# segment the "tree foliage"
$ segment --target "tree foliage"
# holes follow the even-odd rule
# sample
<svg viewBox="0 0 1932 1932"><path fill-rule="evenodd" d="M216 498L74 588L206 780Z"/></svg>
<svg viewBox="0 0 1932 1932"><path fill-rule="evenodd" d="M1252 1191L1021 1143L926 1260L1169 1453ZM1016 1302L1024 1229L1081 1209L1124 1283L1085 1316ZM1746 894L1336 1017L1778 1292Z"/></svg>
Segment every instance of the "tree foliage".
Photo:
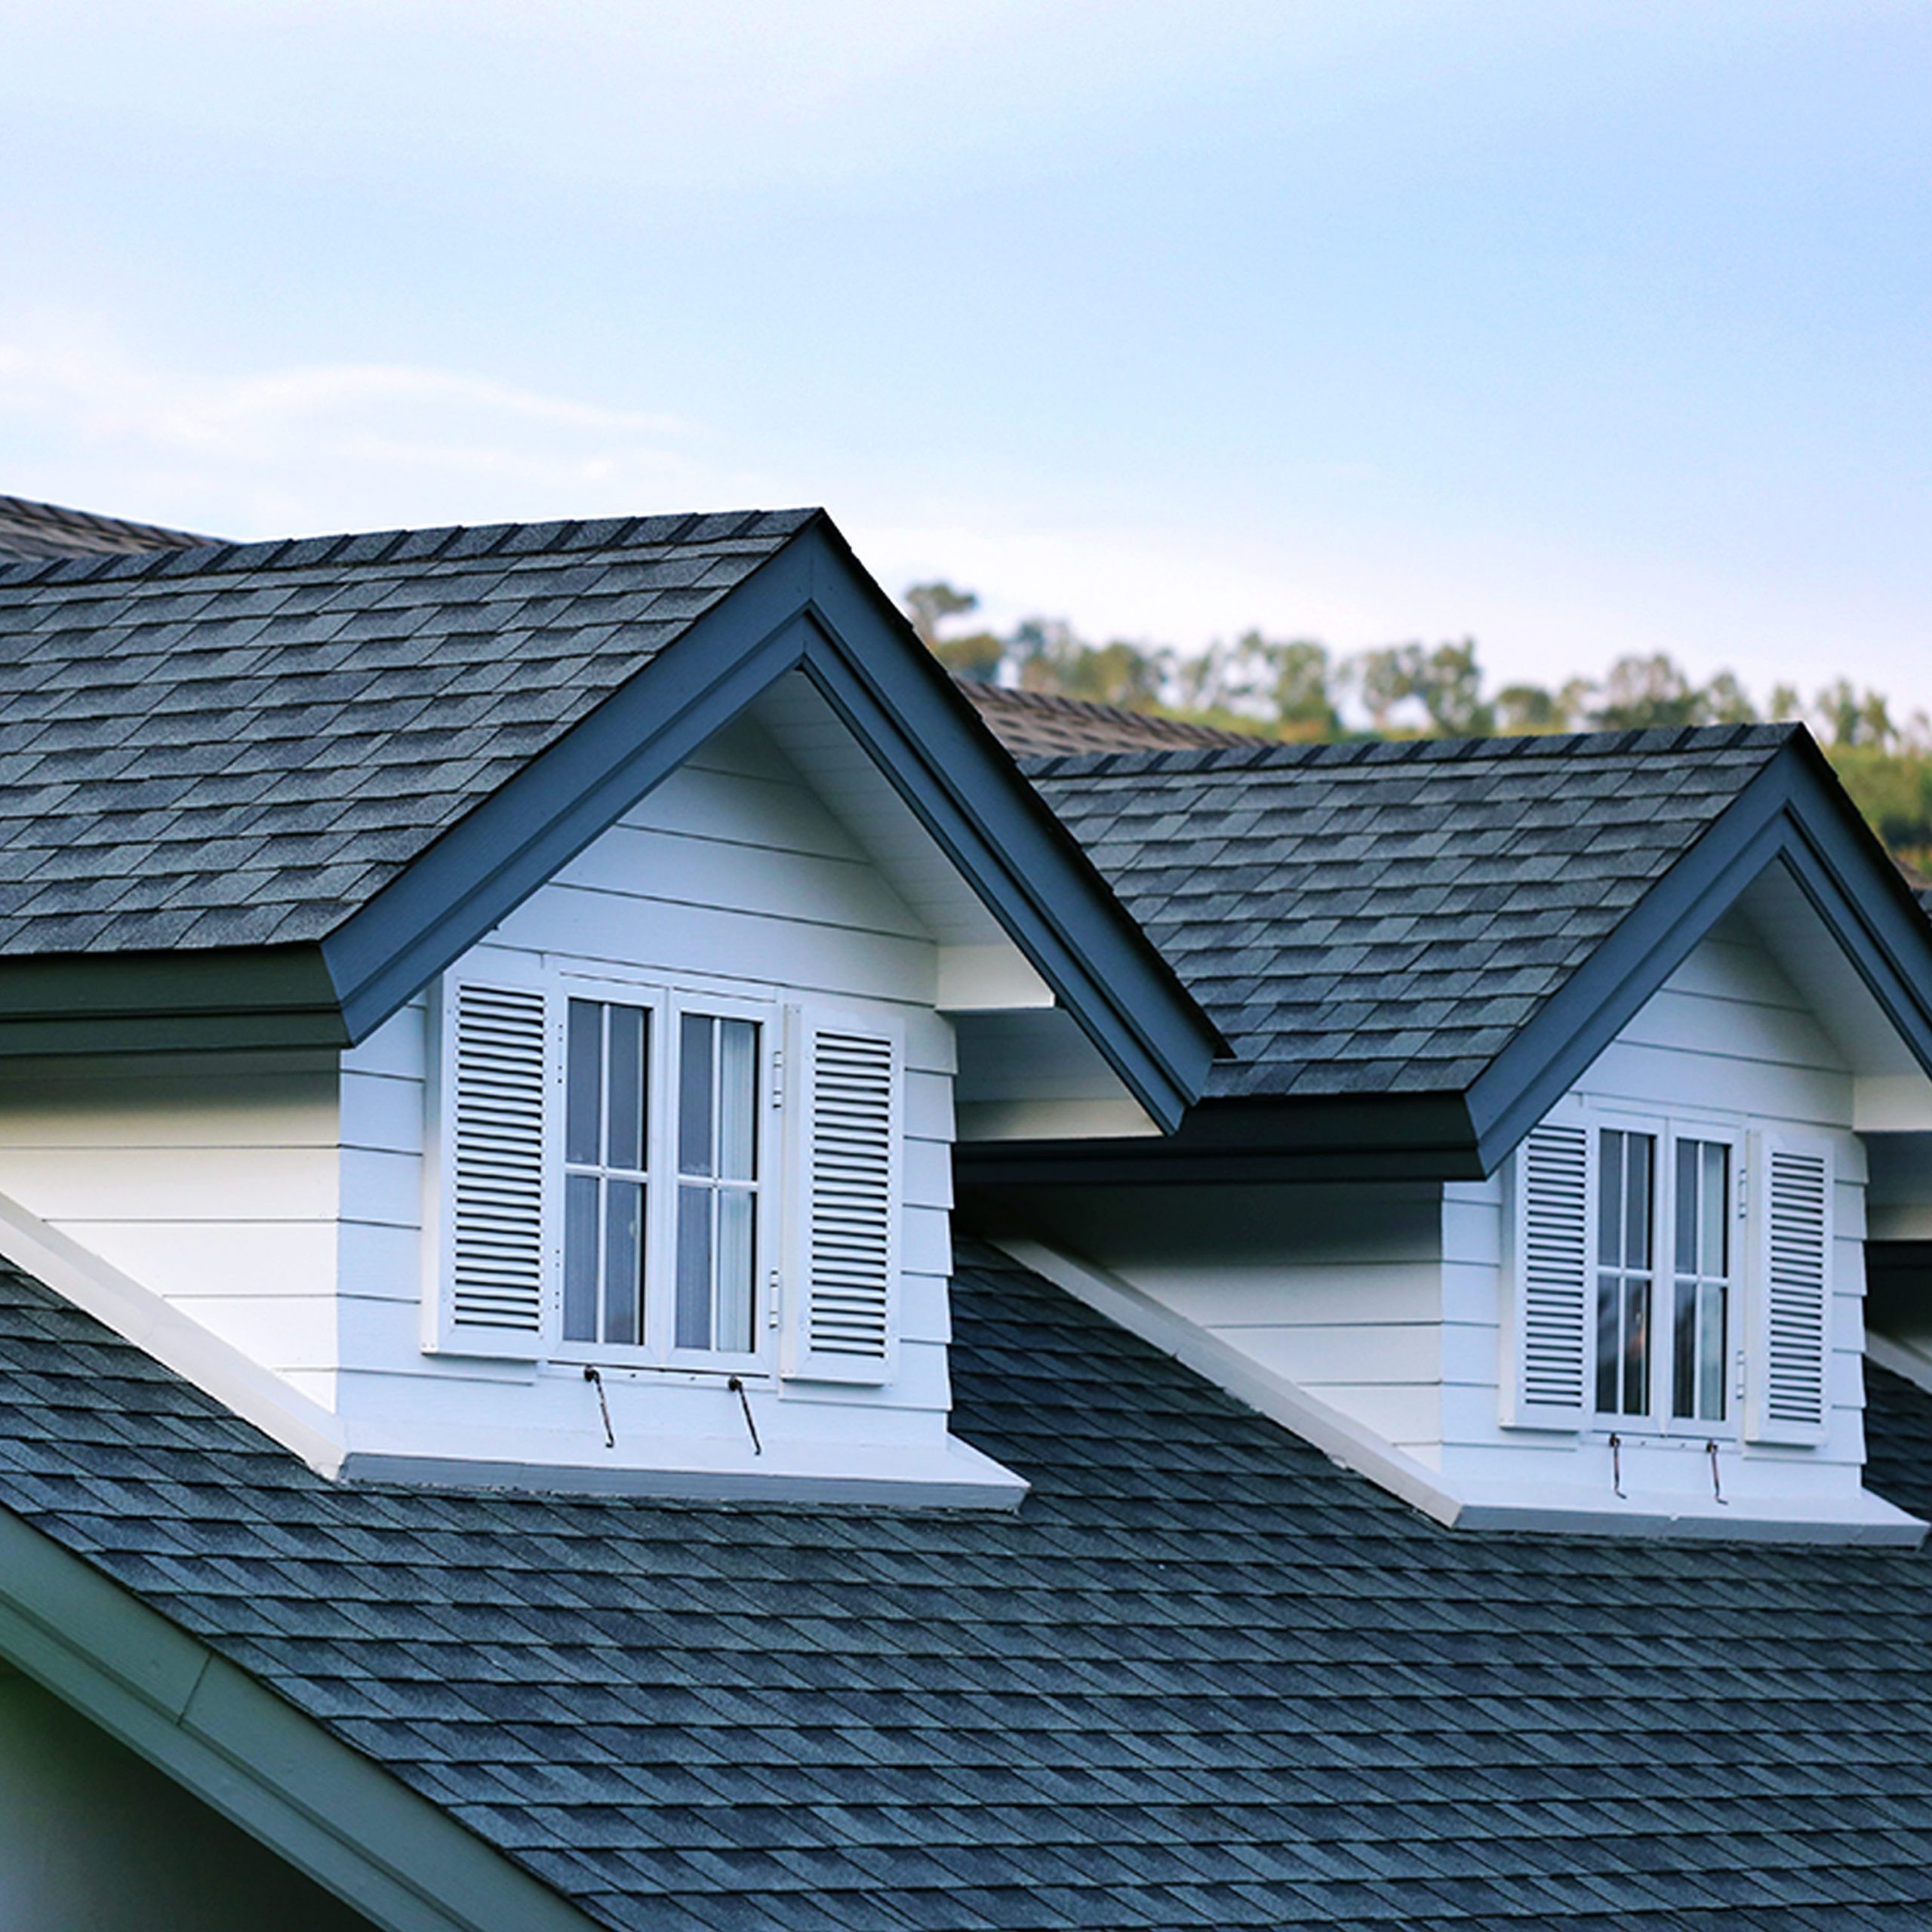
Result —
<svg viewBox="0 0 1932 1932"><path fill-rule="evenodd" d="M942 661L960 675L1297 741L1651 729L1800 719L1811 728L1854 800L1891 850L1923 869L1932 870L1932 724L1920 713L1901 726L1884 696L1839 677L1805 699L1790 685L1774 686L1761 710L1733 672L1724 669L1700 685L1666 653L1620 656L1595 678L1574 675L1555 685L1517 683L1490 691L1474 641L1393 643L1339 657L1315 639L1274 639L1257 629L1192 653L1143 641L1089 642L1063 620L1030 617L1004 635L954 628L980 608L975 594L940 580L909 586L903 601L915 632Z"/></svg>

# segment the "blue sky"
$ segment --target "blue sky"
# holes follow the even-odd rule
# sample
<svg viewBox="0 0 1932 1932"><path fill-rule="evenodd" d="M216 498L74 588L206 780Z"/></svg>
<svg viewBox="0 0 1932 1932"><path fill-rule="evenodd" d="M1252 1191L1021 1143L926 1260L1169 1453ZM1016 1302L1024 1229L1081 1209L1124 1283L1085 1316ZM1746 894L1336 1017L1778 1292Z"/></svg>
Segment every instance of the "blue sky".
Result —
<svg viewBox="0 0 1932 1932"><path fill-rule="evenodd" d="M1845 675L1932 711L1932 7L1893 4L1277 0L1269 5L829 0L624 4L0 4L0 490L236 535L739 504L826 503L888 588L937 574L979 589L995 620L1061 614L1087 632L1195 645L1251 626L1360 646L1475 635L1494 677L1557 680L1627 651L1670 651L1701 674L1730 665L1756 690Z"/></svg>

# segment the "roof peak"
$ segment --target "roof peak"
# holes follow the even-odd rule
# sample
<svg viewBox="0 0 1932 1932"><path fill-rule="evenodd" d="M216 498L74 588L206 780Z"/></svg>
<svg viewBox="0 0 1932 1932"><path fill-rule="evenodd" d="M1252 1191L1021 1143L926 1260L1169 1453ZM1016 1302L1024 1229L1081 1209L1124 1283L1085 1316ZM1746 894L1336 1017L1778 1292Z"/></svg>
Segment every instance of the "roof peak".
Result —
<svg viewBox="0 0 1932 1932"><path fill-rule="evenodd" d="M239 542L202 539L192 548L159 548L131 553L40 558L0 557L0 584L53 583L159 576L172 577L236 570L257 571L340 564L422 563L556 555L583 549L727 540L749 535L791 534L825 514L820 508L701 511L540 521L409 528Z"/></svg>
<svg viewBox="0 0 1932 1932"><path fill-rule="evenodd" d="M1022 758L1022 768L1032 777L1072 777L1397 764L1411 763L1453 763L1476 760L1775 749L1804 734L1801 724L1777 723L1702 726L1503 737L1287 743L1257 738L1252 745L1059 755Z"/></svg>

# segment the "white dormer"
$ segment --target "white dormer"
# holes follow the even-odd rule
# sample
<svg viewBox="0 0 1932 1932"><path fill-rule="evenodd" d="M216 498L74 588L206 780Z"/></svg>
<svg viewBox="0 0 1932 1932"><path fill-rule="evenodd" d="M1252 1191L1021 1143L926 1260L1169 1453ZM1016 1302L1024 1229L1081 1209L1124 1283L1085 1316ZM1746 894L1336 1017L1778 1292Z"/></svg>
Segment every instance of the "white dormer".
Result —
<svg viewBox="0 0 1932 1932"><path fill-rule="evenodd" d="M1932 1086L1811 909L1774 866L1695 947L1488 1179L1204 1188L1185 1201L1162 1189L1087 1189L1032 1201L1013 1243L1025 1259L1444 1521L1468 1525L1829 1540L1916 1542L1924 1527L1862 1487L1866 1123L1932 1125Z"/></svg>
<svg viewBox="0 0 1932 1932"><path fill-rule="evenodd" d="M337 1476L638 1493L1011 1508L1025 1483L949 1432L948 1287L956 1084L964 1072L985 1116L1100 1118L1111 1131L1158 1134L1199 1088L1214 1032L826 526L808 522L765 568L614 685L601 706L499 780L395 876L365 866L338 927L307 950L92 961L118 1011L90 1037L83 992L17 974L15 998L41 1001L26 1051L0 987L0 1249ZM574 586L628 587L664 567L656 537L596 565L562 565L554 620L575 641ZM384 580L398 603L465 595L477 580L409 556ZM568 530L491 537L517 554L584 545ZM353 599L362 564L352 557L329 589Z"/></svg>

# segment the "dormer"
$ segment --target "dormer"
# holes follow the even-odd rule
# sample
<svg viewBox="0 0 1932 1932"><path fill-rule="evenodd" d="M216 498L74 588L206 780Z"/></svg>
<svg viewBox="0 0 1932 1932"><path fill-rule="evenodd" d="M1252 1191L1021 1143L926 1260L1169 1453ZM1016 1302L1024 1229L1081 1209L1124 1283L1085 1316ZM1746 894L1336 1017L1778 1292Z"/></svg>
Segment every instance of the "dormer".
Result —
<svg viewBox="0 0 1932 1932"><path fill-rule="evenodd" d="M801 514L395 534L0 571L0 626L24 695L1 726L60 817L17 820L0 858L0 1250L339 1477L1010 1507L1024 1484L947 1432L950 1156L957 1116L1159 1137L1199 1091L1217 1038L1167 967L821 517Z"/></svg>
<svg viewBox="0 0 1932 1932"><path fill-rule="evenodd" d="M964 1149L968 1199L1029 1262L1447 1523L1632 1534L1915 1542L1924 1527L1863 1489L1863 1373L1867 1173L1904 1193L1932 1110L1932 929L1807 740L1783 728L1558 740L1046 760L1028 768L1232 1041L1203 1102L1168 1142Z"/></svg>

